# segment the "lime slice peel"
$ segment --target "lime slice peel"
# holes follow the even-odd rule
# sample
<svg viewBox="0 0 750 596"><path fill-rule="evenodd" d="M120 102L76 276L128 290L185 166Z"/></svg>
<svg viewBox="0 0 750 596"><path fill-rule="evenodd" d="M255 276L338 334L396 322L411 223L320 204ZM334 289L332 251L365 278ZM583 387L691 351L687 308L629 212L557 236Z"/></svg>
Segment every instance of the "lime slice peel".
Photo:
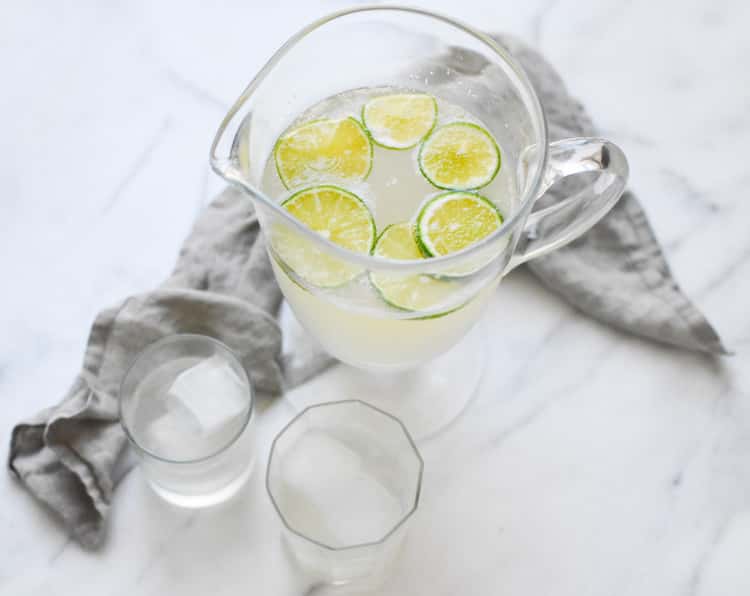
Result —
<svg viewBox="0 0 750 596"><path fill-rule="evenodd" d="M420 209L415 226L416 242L426 256L441 256L462 250L481 240L498 229L503 224L503 217L496 205L480 194L463 191L449 191L432 198Z"/></svg>
<svg viewBox="0 0 750 596"><path fill-rule="evenodd" d="M373 160L373 147L370 135L356 118L350 116L339 120L326 118L308 121L290 129L277 140L273 152L275 165L278 176L285 188L290 189L305 183L315 183L330 179L358 182L366 180L372 170Z"/></svg>
<svg viewBox="0 0 750 596"><path fill-rule="evenodd" d="M402 274L374 271L370 273L371 284L386 303L399 310L412 312L417 311L429 311L450 299L460 286L449 280L442 280L428 274ZM404 222L387 226L378 238L372 252L373 255L394 260L423 260L424 256L417 244L412 223ZM455 310L455 307L447 311L433 314L423 318L431 318L444 315Z"/></svg>
<svg viewBox="0 0 750 596"><path fill-rule="evenodd" d="M334 185L318 185L298 191L282 203L282 207L307 228L333 243L355 253L370 254L375 242L376 232L374 219L368 207L360 197L349 191ZM352 263L321 246L302 232L282 223L272 224L271 242L274 250L285 267L315 286L329 288L337 287L352 280L362 272L362 267Z"/></svg>
<svg viewBox="0 0 750 596"><path fill-rule="evenodd" d="M502 162L500 149L491 134L480 126L471 122L457 121L440 126L433 130L420 147L418 162L420 171L427 181L435 187L445 190L476 190L490 184L499 172Z"/></svg>
<svg viewBox="0 0 750 596"><path fill-rule="evenodd" d="M436 99L430 95L419 93L401 93L378 96L370 100L362 107L361 118L374 143L386 149L399 150L407 150L413 148L431 133L437 122L438 107Z"/></svg>

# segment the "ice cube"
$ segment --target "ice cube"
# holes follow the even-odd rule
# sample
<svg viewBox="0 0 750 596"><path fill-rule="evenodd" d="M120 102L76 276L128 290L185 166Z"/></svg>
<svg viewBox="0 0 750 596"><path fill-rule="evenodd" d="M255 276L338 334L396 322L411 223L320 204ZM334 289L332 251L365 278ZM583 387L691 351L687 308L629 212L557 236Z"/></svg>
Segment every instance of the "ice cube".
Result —
<svg viewBox="0 0 750 596"><path fill-rule="evenodd" d="M168 399L170 403L176 403L186 408L195 418L204 435L213 435L228 432L237 425L239 416L245 412L248 406L247 387L228 363L219 356L215 355L178 374L168 391Z"/></svg>
<svg viewBox="0 0 750 596"><path fill-rule="evenodd" d="M196 442L201 436L202 430L197 420L190 411L178 404L174 404L166 410L164 414L156 418L146 426L144 446L155 455L169 459L187 459L201 456L200 445Z"/></svg>
<svg viewBox="0 0 750 596"><path fill-rule="evenodd" d="M305 535L334 547L341 547L370 542L380 539L397 524L402 514L399 500L372 473L361 456L342 442L319 432L311 432L301 438L283 462L284 493L283 508L290 524Z"/></svg>
<svg viewBox="0 0 750 596"><path fill-rule="evenodd" d="M328 434L317 430L311 430L302 435L292 449L285 457L283 463L283 474L286 485L304 487L319 482L324 483L340 472L351 473L361 468L361 457L344 443Z"/></svg>
<svg viewBox="0 0 750 596"><path fill-rule="evenodd" d="M400 500L373 475L363 470L350 478L345 479L342 488L347 496L343 507L338 508L331 524L332 534L341 545L366 543L381 539L397 525L403 515Z"/></svg>

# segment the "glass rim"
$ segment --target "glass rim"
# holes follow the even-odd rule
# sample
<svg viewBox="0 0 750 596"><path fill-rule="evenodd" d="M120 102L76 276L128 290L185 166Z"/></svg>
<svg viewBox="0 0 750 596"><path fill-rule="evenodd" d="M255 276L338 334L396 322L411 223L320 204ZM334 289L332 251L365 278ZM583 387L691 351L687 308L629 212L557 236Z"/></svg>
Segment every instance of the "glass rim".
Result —
<svg viewBox="0 0 750 596"><path fill-rule="evenodd" d="M245 431L253 418L255 407L255 391L251 380L244 366L234 352L222 342L210 336L193 333L178 333L165 336L143 348L131 362L122 378L119 389L118 400L118 413L120 425L123 429L129 442L137 451L163 463L176 464L191 464L203 462L214 458L226 451L235 444ZM185 340L194 340L203 341L217 346L232 358L242 371L242 379L247 385L249 397L249 406L243 422L238 431L219 448L208 454L196 458L182 459L168 458L142 446L134 436L123 414L123 387L136 366L143 360L168 344Z"/></svg>
<svg viewBox="0 0 750 596"><path fill-rule="evenodd" d="M513 56L490 37L461 21L434 11L414 7L391 4L369 4L333 12L312 22L287 39L258 72L231 107L221 122L211 145L209 157L210 164L215 173L239 186L276 213L298 232L313 242L324 245L326 251L331 252L343 260L360 265L371 270L408 274L428 271L436 267L453 265L476 254L524 223L542 187L548 162L549 138L546 116L542 105L524 69ZM539 128L539 137L537 146L541 146L538 161L538 167L531 182L521 197L519 209L504 221L496 231L466 248L451 254L419 260L392 260L368 254L356 253L336 244L310 229L283 209L260 189L239 176L231 175L221 169L221 164L225 161L217 155L218 146L223 139L229 124L252 95L273 69L295 45L309 34L335 20L352 15L367 12L404 12L437 20L462 31L486 46L513 71L533 107L532 116Z"/></svg>
<svg viewBox="0 0 750 596"><path fill-rule="evenodd" d="M400 419L392 414L359 399L346 399L319 403L308 406L295 415L276 435L272 441L266 466L265 483L266 491L276 512L285 528L297 536L328 551L337 552L376 546L383 544L401 528L417 511L421 496L423 477L424 461L409 431ZM308 412L313 409L338 406L354 404L368 408L396 422L401 428L411 447L412 451L416 457L419 464L419 469L417 475L417 483L412 505L407 512L403 513L398 522L378 540L335 547L319 541L305 534L291 526L282 512L270 487L270 471L278 440L297 422Z"/></svg>

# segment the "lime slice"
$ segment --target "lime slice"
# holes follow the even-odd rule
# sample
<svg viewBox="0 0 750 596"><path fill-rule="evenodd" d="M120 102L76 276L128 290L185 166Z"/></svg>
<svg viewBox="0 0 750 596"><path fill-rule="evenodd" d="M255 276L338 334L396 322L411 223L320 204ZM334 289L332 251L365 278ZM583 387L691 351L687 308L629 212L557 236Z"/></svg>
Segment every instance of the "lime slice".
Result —
<svg viewBox="0 0 750 596"><path fill-rule="evenodd" d="M454 191L441 194L427 202L418 213L416 227L416 239L424 253L431 256L441 256L462 250L491 234L501 226L503 218L496 206L486 198L477 194L459 191Z"/></svg>
<svg viewBox="0 0 750 596"><path fill-rule="evenodd" d="M450 298L451 293L460 288L457 283L438 279L426 274L406 275L387 272L371 272L370 277L371 282L386 303L398 309L410 311L418 311L431 309ZM373 255L398 260L420 260L424 258L415 240L412 223L400 223L387 226L380 235L373 250Z"/></svg>
<svg viewBox="0 0 750 596"><path fill-rule="evenodd" d="M432 129L436 123L437 113L437 103L434 97L424 94L411 93L413 94L395 94L376 97L366 103L362 111L362 120L370 133L375 143L389 149L405 149L413 147L423 139Z"/></svg>
<svg viewBox="0 0 750 596"><path fill-rule="evenodd" d="M466 190L477 189L487 185L493 180L502 165L500 151L493 137L483 128L475 124L467 122L454 122L440 127L433 131L421 147L418 158L420 170L426 179L436 187L449 190Z"/></svg>
<svg viewBox="0 0 750 596"><path fill-rule="evenodd" d="M375 227L374 220L367 206L357 195L338 187L329 184L307 188L294 194L282 204L283 208L309 228L335 244L356 253L367 254L371 251L375 238ZM283 223L278 222L271 226L271 239L274 250L286 267L305 280L318 287L337 287L349 281L362 272L361 267L353 264Z"/></svg>
<svg viewBox="0 0 750 596"><path fill-rule="evenodd" d="M349 117L342 119L324 119L308 122L292 129L279 138L274 149L274 157L279 177L286 188L292 188L305 183L313 183L328 179L340 179L350 181L363 181L368 175L372 166L372 145L368 134L356 119Z"/></svg>

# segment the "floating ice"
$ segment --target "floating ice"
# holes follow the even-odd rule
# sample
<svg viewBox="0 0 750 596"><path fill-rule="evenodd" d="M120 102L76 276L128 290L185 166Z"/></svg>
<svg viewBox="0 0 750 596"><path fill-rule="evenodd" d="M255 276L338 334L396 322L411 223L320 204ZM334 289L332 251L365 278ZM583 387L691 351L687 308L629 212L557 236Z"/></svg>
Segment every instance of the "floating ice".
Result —
<svg viewBox="0 0 750 596"><path fill-rule="evenodd" d="M168 408L165 413L151 421L146 428L144 446L156 455L169 459L187 459L201 456L199 442L203 430L194 415L180 404L175 404Z"/></svg>
<svg viewBox="0 0 750 596"><path fill-rule="evenodd" d="M247 386L237 375L229 364L219 357L215 355L180 373L173 382L168 391L168 400L171 408L180 405L188 410L194 417L204 435L221 435L236 428L240 417L248 408Z"/></svg>
<svg viewBox="0 0 750 596"><path fill-rule="evenodd" d="M303 436L284 459L283 466L282 508L289 524L302 534L333 547L341 547L377 541L394 527L401 517L401 508L398 500L371 472L366 461L355 451L337 439L318 431L312 431Z"/></svg>

